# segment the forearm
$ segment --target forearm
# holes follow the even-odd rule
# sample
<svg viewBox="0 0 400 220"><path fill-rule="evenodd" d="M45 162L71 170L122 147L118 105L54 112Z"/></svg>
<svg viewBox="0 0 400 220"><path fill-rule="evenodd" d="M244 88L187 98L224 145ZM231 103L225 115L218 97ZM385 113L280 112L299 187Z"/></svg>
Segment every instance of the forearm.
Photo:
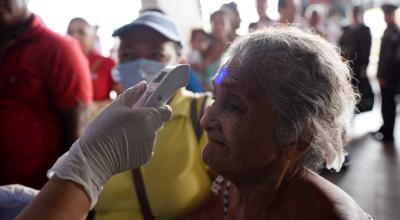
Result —
<svg viewBox="0 0 400 220"><path fill-rule="evenodd" d="M90 207L90 202L89 198L81 186L69 180L63 180L55 176L53 176L42 189L30 205L26 207L16 219L18 220L51 219L63 220L76 219L85 219Z"/></svg>
<svg viewBox="0 0 400 220"><path fill-rule="evenodd" d="M360 63L362 67L367 67L369 63L370 49L369 47L364 47L366 48L361 48L359 55L358 53L359 57Z"/></svg>
<svg viewBox="0 0 400 220"><path fill-rule="evenodd" d="M379 79L383 77L386 73L386 68L388 64L386 60L386 57L381 54L380 54L378 63L377 74L377 78ZM382 54L382 51L381 52Z"/></svg>
<svg viewBox="0 0 400 220"><path fill-rule="evenodd" d="M392 52L391 51L390 45L387 42L387 40L383 39L382 38L380 52L379 57L377 75L378 79L384 78L387 73L387 67L389 64Z"/></svg>
<svg viewBox="0 0 400 220"><path fill-rule="evenodd" d="M370 31L368 31L368 35L367 35L364 49L365 59L366 63L364 64L368 65L369 63L369 58L371 50L372 42L372 37Z"/></svg>
<svg viewBox="0 0 400 220"><path fill-rule="evenodd" d="M88 106L80 105L79 106L72 108L68 109L64 109L60 111L61 121L63 132L63 144L65 147L65 151L68 151L69 147L78 139L82 132L85 124L90 114Z"/></svg>

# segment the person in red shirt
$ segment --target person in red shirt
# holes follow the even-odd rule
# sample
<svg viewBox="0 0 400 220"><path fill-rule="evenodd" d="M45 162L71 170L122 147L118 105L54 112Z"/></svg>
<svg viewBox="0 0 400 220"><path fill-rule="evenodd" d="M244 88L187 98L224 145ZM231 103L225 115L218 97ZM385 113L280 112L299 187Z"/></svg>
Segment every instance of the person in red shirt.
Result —
<svg viewBox="0 0 400 220"><path fill-rule="evenodd" d="M89 62L91 72L91 76L93 88L93 98L94 102L93 109L94 114L103 107L110 102L109 92L115 90L119 95L124 89L117 83L113 79L111 74L112 70L116 64L115 61L110 58L102 56L98 53L95 48L96 32L96 28L92 26L83 18L78 17L71 20L68 26L67 33L74 38L78 40L84 53L87 58Z"/></svg>
<svg viewBox="0 0 400 220"><path fill-rule="evenodd" d="M0 5L0 152L0 185L15 183L26 185L35 188L41 188L47 180L46 172L63 152L67 151L73 142L78 138L93 95L88 64L77 43L70 38L66 38L51 31L43 25L39 17L28 11L26 0L1 0Z"/></svg>

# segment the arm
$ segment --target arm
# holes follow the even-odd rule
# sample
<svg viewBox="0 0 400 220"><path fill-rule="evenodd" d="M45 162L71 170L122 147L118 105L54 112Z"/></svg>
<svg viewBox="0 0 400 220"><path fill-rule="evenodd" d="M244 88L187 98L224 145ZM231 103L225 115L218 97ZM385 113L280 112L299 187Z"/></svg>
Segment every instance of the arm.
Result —
<svg viewBox="0 0 400 220"><path fill-rule="evenodd" d="M361 49L360 58L360 62L362 66L362 67L366 69L369 63L369 58L372 41L371 33L369 28L365 26L364 36L365 36L363 40L363 44L360 49Z"/></svg>
<svg viewBox="0 0 400 220"><path fill-rule="evenodd" d="M72 181L59 179L56 175L48 181L39 194L34 200L15 220L50 219L64 220L75 219L85 219L90 207L90 200L82 186L79 185Z"/></svg>
<svg viewBox="0 0 400 220"><path fill-rule="evenodd" d="M51 99L52 104L57 112L58 119L62 130L63 149L65 153L72 144L82 133L83 128L89 117L89 107L92 101L93 95L92 83L90 77L89 65L77 42L63 38L58 41L58 44L53 46L52 60L48 62L51 64L48 71L47 86L48 93Z"/></svg>
<svg viewBox="0 0 400 220"><path fill-rule="evenodd" d="M62 152L64 152L68 151L69 147L77 140L82 133L85 122L86 122L89 115L89 107L86 105L79 105L77 106L72 108L64 109L60 110L60 116L64 137L64 143L63 145L65 150Z"/></svg>
<svg viewBox="0 0 400 220"><path fill-rule="evenodd" d="M384 34L381 40L380 51L379 56L378 67L377 76L380 81L383 79L386 74L388 63L389 65L391 51L389 47L390 47L390 43L388 39L387 38L387 31L389 30L385 30Z"/></svg>
<svg viewBox="0 0 400 220"><path fill-rule="evenodd" d="M138 167L150 160L157 133L161 128L162 122L171 119L171 110L167 105L155 108L149 107L132 107L143 94L146 89L146 84L142 82L132 88L128 89L111 104L90 124L82 135L72 146L69 151L60 157L47 174L53 176L38 195L36 199L21 214L18 219L84 219L89 209L94 207L102 187L112 175Z"/></svg>

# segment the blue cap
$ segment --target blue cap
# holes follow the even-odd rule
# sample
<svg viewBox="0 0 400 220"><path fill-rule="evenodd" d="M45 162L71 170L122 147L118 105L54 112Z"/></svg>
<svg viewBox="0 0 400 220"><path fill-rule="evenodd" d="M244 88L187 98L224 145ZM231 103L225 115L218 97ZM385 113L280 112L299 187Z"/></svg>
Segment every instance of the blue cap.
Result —
<svg viewBox="0 0 400 220"><path fill-rule="evenodd" d="M129 30L136 27L141 26L145 26L150 28L154 30L164 36L168 39L177 42L182 48L183 46L182 42L181 37L176 26L173 21L169 19L166 15L158 12L150 11L152 12L146 12L136 19L130 23L123 26L115 31L112 36L120 36L125 34Z"/></svg>

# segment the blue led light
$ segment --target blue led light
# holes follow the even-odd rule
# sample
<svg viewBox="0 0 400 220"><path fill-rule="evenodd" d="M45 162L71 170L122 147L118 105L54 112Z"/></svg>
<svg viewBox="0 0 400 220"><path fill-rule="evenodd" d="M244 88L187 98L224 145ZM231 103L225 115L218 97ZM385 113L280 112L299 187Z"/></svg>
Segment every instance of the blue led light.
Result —
<svg viewBox="0 0 400 220"><path fill-rule="evenodd" d="M223 66L219 71L216 76L215 79L215 81L216 85L220 85L228 72L227 67L225 66Z"/></svg>

